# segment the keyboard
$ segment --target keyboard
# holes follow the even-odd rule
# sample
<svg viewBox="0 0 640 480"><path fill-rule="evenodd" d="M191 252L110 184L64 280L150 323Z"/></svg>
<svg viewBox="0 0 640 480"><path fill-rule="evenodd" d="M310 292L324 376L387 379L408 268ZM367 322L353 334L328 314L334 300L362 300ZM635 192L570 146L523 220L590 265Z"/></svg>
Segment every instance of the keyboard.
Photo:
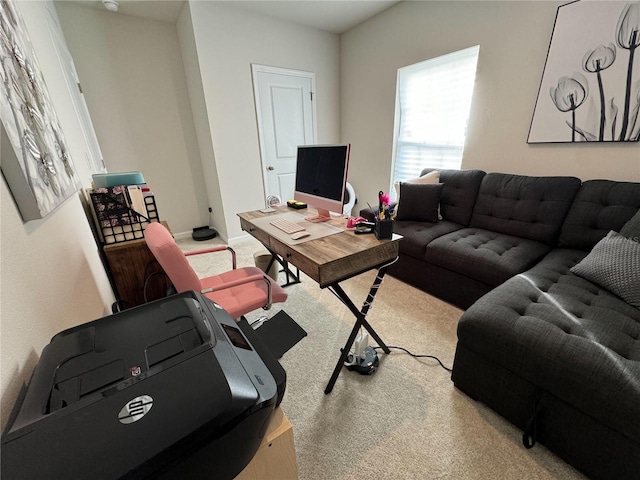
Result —
<svg viewBox="0 0 640 480"><path fill-rule="evenodd" d="M303 226L300 225L285 219L277 219L270 222L271 225L275 227L288 234L292 234L298 232L306 230Z"/></svg>

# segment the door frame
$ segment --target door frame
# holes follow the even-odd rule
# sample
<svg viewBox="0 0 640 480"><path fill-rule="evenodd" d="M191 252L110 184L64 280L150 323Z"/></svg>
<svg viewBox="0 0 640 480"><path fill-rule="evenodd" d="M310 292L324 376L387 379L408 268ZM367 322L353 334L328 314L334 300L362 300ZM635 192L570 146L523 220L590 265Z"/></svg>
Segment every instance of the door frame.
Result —
<svg viewBox="0 0 640 480"><path fill-rule="evenodd" d="M309 78L311 83L311 92L314 97L316 89L315 82L315 73L313 72L256 64L251 63L252 73L252 79L258 131L258 135L261 165L261 170L263 182L263 199L266 207L266 193L268 190L266 155L262 117L262 111L260 99L259 88L257 78L259 73L266 73ZM317 143L316 100L312 97L311 108L312 106L312 124L313 144ZM287 199L281 199L283 202Z"/></svg>

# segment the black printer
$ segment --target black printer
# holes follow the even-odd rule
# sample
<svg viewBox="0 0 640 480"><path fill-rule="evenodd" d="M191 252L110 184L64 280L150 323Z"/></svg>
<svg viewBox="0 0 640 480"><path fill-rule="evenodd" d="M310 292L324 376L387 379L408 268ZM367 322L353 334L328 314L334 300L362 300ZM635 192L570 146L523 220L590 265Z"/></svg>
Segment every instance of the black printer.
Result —
<svg viewBox="0 0 640 480"><path fill-rule="evenodd" d="M37 479L204 478L229 479L235 477L249 462L257 450L275 407L279 404L285 389L285 372L259 341L246 321L236 323L222 308L196 292L185 292L57 333L44 349L21 404L14 414L2 438L1 461L2 479Z"/></svg>

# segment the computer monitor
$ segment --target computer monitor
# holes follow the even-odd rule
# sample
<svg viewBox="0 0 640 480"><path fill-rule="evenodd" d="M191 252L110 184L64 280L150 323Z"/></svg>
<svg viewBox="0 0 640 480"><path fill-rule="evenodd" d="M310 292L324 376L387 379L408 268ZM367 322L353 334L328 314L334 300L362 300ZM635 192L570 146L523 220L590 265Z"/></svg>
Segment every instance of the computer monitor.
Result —
<svg viewBox="0 0 640 480"><path fill-rule="evenodd" d="M341 145L307 145L299 146L297 150L297 161L295 183L294 199L308 204L317 209L319 215L307 217L307 220L316 222L329 220L331 211L342 214L343 210L350 150L350 144Z"/></svg>

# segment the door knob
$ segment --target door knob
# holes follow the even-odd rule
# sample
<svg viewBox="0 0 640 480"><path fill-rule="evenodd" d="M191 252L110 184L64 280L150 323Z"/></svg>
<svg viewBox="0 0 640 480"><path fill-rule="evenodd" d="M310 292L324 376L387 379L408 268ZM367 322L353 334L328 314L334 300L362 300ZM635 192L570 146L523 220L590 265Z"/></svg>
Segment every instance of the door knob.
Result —
<svg viewBox="0 0 640 480"><path fill-rule="evenodd" d="M267 170L272 171L274 170L274 167L270 165L270 166L267 167Z"/></svg>

